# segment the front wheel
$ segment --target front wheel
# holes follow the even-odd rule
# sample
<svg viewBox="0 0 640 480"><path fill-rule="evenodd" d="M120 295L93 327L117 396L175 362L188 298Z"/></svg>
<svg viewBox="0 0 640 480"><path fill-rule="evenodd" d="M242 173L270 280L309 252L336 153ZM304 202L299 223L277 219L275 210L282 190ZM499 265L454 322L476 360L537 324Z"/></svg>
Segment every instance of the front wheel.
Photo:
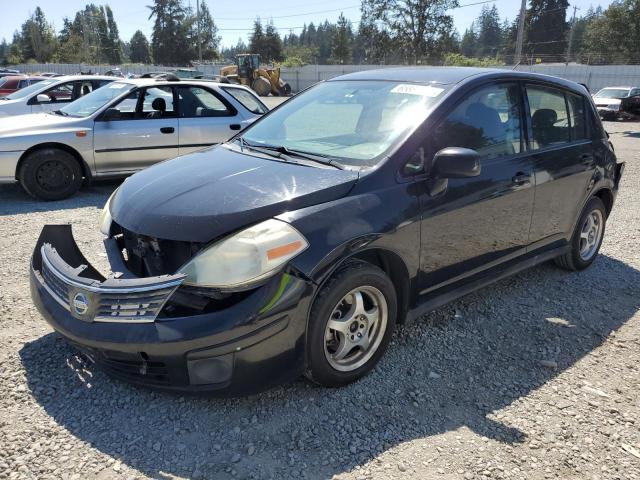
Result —
<svg viewBox="0 0 640 480"><path fill-rule="evenodd" d="M571 250L567 253L555 259L556 264L561 267L568 270L583 270L592 264L598 254L603 240L605 230L606 218L606 209L601 199L597 197L592 197L583 210L571 240Z"/></svg>
<svg viewBox="0 0 640 480"><path fill-rule="evenodd" d="M82 170L76 158L68 152L57 148L44 148L30 153L25 159L20 167L19 176L20 183L26 192L38 199L48 201L64 199L72 195L81 187L83 179Z"/></svg>
<svg viewBox="0 0 640 480"><path fill-rule="evenodd" d="M394 329L396 321L397 301L394 287L388 276L379 268L369 263L358 261L351 261L338 271L325 285L316 298L312 307L307 338L308 362L306 376L315 382L324 386L335 387L345 385L355 381L367 374L376 364L386 349Z"/></svg>

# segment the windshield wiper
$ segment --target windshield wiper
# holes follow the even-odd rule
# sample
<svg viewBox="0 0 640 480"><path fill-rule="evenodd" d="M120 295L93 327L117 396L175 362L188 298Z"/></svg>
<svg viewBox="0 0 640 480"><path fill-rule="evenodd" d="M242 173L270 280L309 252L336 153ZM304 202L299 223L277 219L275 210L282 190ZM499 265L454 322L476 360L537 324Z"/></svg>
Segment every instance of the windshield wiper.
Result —
<svg viewBox="0 0 640 480"><path fill-rule="evenodd" d="M325 165L331 166L338 169L343 170L344 166L336 162L333 157L327 155L311 153L289 148L285 146L265 145L256 145L248 142L242 137L238 138L241 147L263 152L269 154L268 152L273 152L278 153L277 158L284 158L283 155L287 157L296 157L301 158Z"/></svg>
<svg viewBox="0 0 640 480"><path fill-rule="evenodd" d="M52 113L57 115L64 116L69 116L69 114L60 110L54 110L56 111L52 111Z"/></svg>

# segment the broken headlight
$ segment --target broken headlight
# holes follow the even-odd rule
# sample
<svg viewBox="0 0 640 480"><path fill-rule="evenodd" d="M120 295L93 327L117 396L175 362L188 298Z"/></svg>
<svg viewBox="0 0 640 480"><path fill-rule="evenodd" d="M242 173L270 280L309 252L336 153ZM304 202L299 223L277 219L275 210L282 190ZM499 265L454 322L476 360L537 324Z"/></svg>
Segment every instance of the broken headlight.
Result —
<svg viewBox="0 0 640 480"><path fill-rule="evenodd" d="M287 262L308 248L308 242L297 230L287 223L276 219L270 219L243 230L208 247L180 268L178 272L186 274L184 284L194 286L227 289L247 288L275 274Z"/></svg>

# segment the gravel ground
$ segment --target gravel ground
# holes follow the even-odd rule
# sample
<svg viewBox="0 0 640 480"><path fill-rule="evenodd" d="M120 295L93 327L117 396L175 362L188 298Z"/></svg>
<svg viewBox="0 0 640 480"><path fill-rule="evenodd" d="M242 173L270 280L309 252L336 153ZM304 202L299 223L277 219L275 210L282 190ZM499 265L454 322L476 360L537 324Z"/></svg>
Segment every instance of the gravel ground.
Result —
<svg viewBox="0 0 640 480"><path fill-rule="evenodd" d="M94 185L66 202L34 203L17 186L0 186L0 447L0 478L75 479L190 478L311 478L369 479L394 478L640 479L640 225L640 123L609 123L608 127L619 156L628 163L616 207L611 217L601 256L587 272L568 273L545 264L480 291L400 329L376 371L360 382L339 390L322 389L302 381L251 397L235 399L192 398L152 392L115 381L83 362L42 320L30 301L27 273L29 257L43 223L72 222L80 245L91 261L104 264L97 225L99 210L117 183Z"/></svg>

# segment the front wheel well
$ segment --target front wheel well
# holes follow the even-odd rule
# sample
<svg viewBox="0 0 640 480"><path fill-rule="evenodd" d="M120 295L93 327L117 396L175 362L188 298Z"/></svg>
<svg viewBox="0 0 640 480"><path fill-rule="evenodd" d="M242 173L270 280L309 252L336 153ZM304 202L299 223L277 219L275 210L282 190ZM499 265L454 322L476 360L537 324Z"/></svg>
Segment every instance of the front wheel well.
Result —
<svg viewBox="0 0 640 480"><path fill-rule="evenodd" d="M20 158L17 165L15 175L16 180L20 180L19 176L20 170L25 159L32 153L36 151L48 148L54 148L66 151L72 155L78 162L82 169L83 175L87 181L93 176L89 167L80 154L76 150L69 146L64 144L53 142L49 142L36 145L31 147L24 152Z"/></svg>
<svg viewBox="0 0 640 480"><path fill-rule="evenodd" d="M390 278L396 290L398 310L397 313L397 322L400 324L404 323L408 312L410 301L410 280L407 268L403 260L396 254L388 250L382 249L370 249L355 254L349 258L353 258L368 262L382 269Z"/></svg>

